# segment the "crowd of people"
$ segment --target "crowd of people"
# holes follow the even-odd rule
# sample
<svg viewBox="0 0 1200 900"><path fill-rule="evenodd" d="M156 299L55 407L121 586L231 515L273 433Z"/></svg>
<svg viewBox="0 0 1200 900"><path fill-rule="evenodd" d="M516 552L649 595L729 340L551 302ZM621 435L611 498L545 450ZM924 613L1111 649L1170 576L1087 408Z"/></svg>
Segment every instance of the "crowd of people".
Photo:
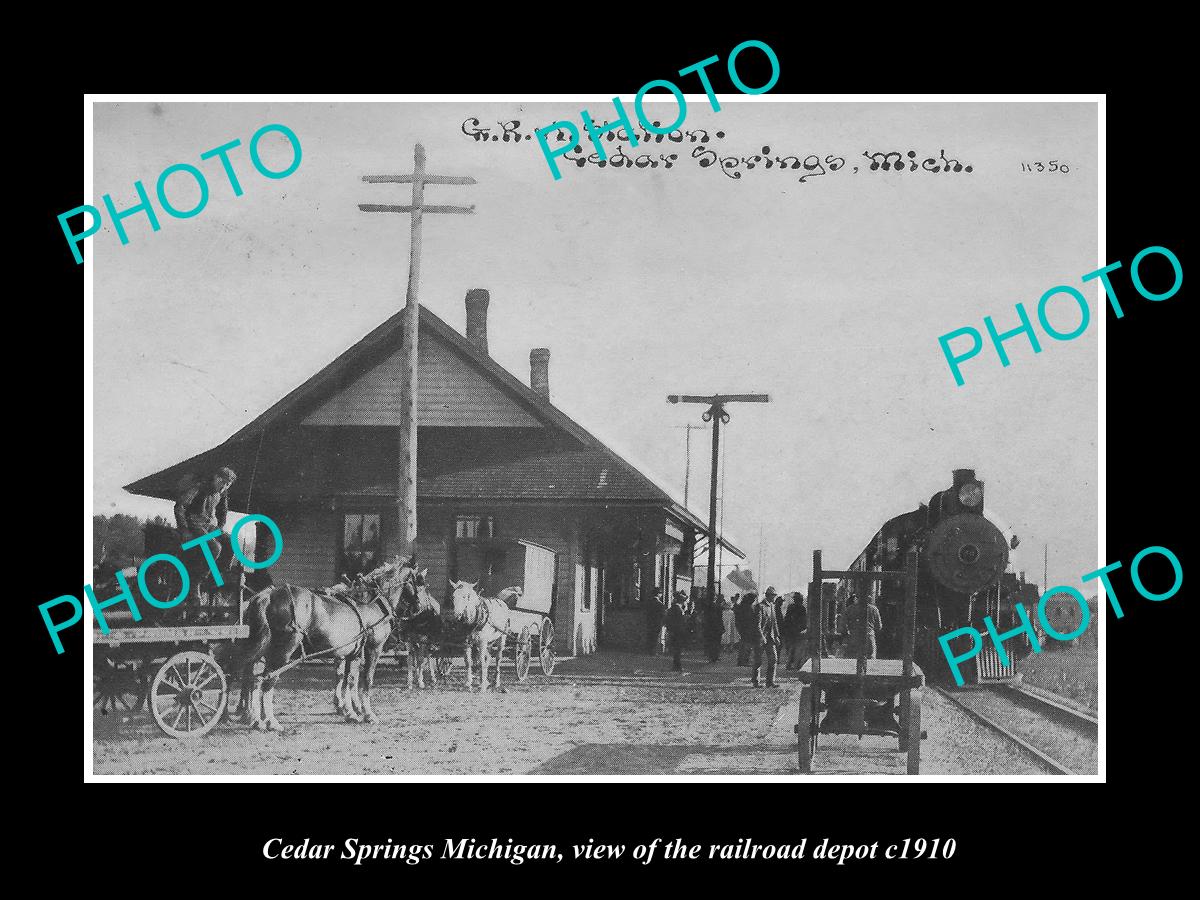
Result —
<svg viewBox="0 0 1200 900"><path fill-rule="evenodd" d="M808 623L804 598L798 591L790 596L778 594L772 586L760 596L756 590L726 597L719 592L715 601L693 598L683 591L677 591L669 604L665 602L661 588L655 588L646 615L647 649L651 654L670 653L674 670L683 671L682 654L685 646L698 635L710 662L718 662L723 649L737 645L737 665L751 668L751 684L775 688L777 667L782 659L787 670L799 669L808 658Z"/></svg>
<svg viewBox="0 0 1200 900"><path fill-rule="evenodd" d="M698 635L709 662L718 662L724 649L737 649L737 665L751 668L751 684L761 687L760 672L764 677L767 688L776 686L776 670L782 659L786 670L799 670L808 659L811 651L806 603L802 593L778 594L772 586L761 595L752 590L727 597L720 592L713 603L678 590L667 604L660 588L655 588L646 613L647 649L651 654L669 653L674 670L683 671L682 656L684 648ZM843 655L854 658L876 656L876 637L882 626L879 609L871 597L861 602L856 594L850 593L844 611Z"/></svg>

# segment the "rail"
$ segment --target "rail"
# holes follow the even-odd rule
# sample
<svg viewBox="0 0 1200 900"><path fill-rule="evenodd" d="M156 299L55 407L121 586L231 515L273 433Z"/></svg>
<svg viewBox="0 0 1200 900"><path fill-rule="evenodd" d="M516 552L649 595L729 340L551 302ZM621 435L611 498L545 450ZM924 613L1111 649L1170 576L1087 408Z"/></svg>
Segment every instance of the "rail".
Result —
<svg viewBox="0 0 1200 900"><path fill-rule="evenodd" d="M1005 685L959 694L938 686L933 686L934 691L967 714L971 718L1017 745L1024 754L1055 774L1072 776L1086 773L1074 770L1079 767L1076 761L1063 759L1054 744L1060 747L1071 742L1071 736L1086 743L1097 741L1098 721L1095 717L1049 698L1014 687ZM1029 733L1019 735L1016 730L998 719L1002 717L995 709L983 709L988 705L979 701L989 695L1001 700L999 712L1004 712L1003 702L1034 713L1044 722L1054 723L1069 732L1065 739L1060 735L1058 740L1047 740L1045 733L1034 739ZM1074 753L1075 760L1080 759L1080 753Z"/></svg>

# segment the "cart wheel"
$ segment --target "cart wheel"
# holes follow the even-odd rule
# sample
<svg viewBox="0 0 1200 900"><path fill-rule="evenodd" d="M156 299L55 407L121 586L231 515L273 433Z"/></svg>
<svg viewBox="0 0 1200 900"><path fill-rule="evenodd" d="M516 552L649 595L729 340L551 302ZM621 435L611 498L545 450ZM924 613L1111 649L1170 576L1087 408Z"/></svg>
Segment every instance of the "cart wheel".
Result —
<svg viewBox="0 0 1200 900"><path fill-rule="evenodd" d="M528 677L532 653L532 647L531 626L526 626L522 631L515 646L515 665L516 677L518 681L523 681Z"/></svg>
<svg viewBox="0 0 1200 900"><path fill-rule="evenodd" d="M556 655L553 647L554 631L553 624L548 618L544 618L541 623L539 634L539 659L542 672L546 675L552 675L556 662Z"/></svg>
<svg viewBox="0 0 1200 900"><path fill-rule="evenodd" d="M814 727L814 689L806 684L801 690L799 702L798 722L795 728L798 744L798 760L799 772L807 774L811 772L812 763L816 741L816 732Z"/></svg>
<svg viewBox="0 0 1200 900"><path fill-rule="evenodd" d="M922 690L913 690L910 695L907 722L907 775L919 775L921 733L921 716Z"/></svg>
<svg viewBox="0 0 1200 900"><path fill-rule="evenodd" d="M221 719L228 701L228 689L224 672L212 656L191 649L177 654L162 664L152 682L149 694L150 712L156 724L167 735L178 739L201 736L213 728Z"/></svg>
<svg viewBox="0 0 1200 900"><path fill-rule="evenodd" d="M438 656L436 664L436 670L440 678L444 679L447 678L453 667L454 661L452 657L448 656Z"/></svg>
<svg viewBox="0 0 1200 900"><path fill-rule="evenodd" d="M112 713L139 711L145 703L147 690L146 677L143 671L138 670L131 661L116 661L110 657L94 660L93 695L94 707L103 717Z"/></svg>

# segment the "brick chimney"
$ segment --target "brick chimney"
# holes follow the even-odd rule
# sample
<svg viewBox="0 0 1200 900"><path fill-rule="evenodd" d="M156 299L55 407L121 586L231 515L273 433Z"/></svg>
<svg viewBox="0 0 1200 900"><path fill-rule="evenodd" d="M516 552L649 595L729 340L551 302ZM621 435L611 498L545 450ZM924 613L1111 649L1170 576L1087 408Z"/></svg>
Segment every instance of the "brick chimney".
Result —
<svg viewBox="0 0 1200 900"><path fill-rule="evenodd" d="M550 395L548 368L550 353L549 348L535 348L530 351L530 387L539 394L548 399Z"/></svg>
<svg viewBox="0 0 1200 900"><path fill-rule="evenodd" d="M486 354L488 353L487 322L487 312L490 299L488 290L479 288L468 290L465 300L466 314L465 337Z"/></svg>

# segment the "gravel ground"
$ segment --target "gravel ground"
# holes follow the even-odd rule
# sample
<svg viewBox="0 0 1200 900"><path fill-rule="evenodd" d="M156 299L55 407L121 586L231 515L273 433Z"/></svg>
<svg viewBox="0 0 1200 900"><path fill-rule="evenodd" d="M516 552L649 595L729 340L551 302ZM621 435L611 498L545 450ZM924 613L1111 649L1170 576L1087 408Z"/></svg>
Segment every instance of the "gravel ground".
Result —
<svg viewBox="0 0 1200 900"><path fill-rule="evenodd" d="M752 688L745 668L737 668L728 657L714 665L688 655L683 676L669 671L669 660L645 655L605 653L561 661L553 676L540 675L536 659L527 682L514 684L511 666L503 671L504 693L466 693L459 663L446 686L407 693L403 669L389 662L381 663L372 700L381 721L374 726L344 724L331 707L331 672L328 666L304 666L285 675L276 695L276 712L286 731L265 734L225 723L199 740L183 742L163 737L144 712L122 717L93 715L95 774L487 775L492 774L784 774L796 772L796 680L781 671L779 689ZM1042 771L1015 751L1011 743L987 730L929 690L924 692L923 725L929 736L922 746L922 774L1033 774ZM895 740L823 735L814 766L815 774L903 773L905 757L895 750Z"/></svg>

